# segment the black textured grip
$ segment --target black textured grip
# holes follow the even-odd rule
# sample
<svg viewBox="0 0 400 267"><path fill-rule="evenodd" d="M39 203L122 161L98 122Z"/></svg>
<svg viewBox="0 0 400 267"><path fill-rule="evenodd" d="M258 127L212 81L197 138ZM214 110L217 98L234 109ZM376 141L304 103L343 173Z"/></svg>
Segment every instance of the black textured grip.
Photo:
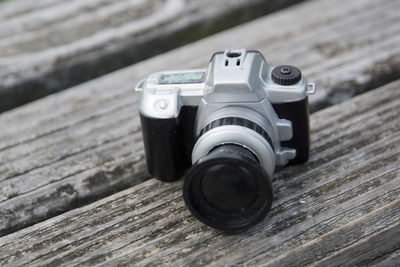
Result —
<svg viewBox="0 0 400 267"><path fill-rule="evenodd" d="M310 137L309 114L308 101L307 97L302 100L287 103L273 104L273 107L277 114L280 119L286 119L292 121L293 132L293 136L291 140L282 142L281 143L282 146L296 149L296 157L288 162L290 164L294 164L303 163L307 161L309 157Z"/></svg>
<svg viewBox="0 0 400 267"><path fill-rule="evenodd" d="M191 154L194 143L194 133L193 133L195 117L197 112L197 106L183 106L178 118L163 119L151 118L147 117L140 113L140 117L145 151L147 166L150 174L163 181L174 181L180 178L184 172L191 164Z"/></svg>
<svg viewBox="0 0 400 267"><path fill-rule="evenodd" d="M224 118L218 119L208 124L201 130L199 135L198 138L210 130L217 127L227 125L235 125L245 127L255 131L265 138L271 146L273 148L275 147L274 146L270 137L268 133L260 126L252 121L241 118L235 117L228 117Z"/></svg>
<svg viewBox="0 0 400 267"><path fill-rule="evenodd" d="M187 164L186 159L183 133L178 118L166 119L159 119L149 118L141 114L140 115L141 125L142 129L144 146L145 150L147 166L150 173L157 178L164 181L173 181L179 179L183 173Z"/></svg>

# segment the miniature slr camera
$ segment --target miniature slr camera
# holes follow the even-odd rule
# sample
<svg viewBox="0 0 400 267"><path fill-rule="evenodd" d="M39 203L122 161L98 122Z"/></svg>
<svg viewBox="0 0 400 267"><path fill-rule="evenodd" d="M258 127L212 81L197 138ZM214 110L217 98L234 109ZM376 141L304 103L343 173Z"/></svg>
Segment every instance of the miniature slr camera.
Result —
<svg viewBox="0 0 400 267"><path fill-rule="evenodd" d="M206 224L215 228L228 231L243 230L261 221L270 210L273 197L271 179L276 166L307 162L309 154L309 122L308 95L315 92L315 85L307 82L299 69L288 65L273 67L267 63L260 52L241 49L214 53L207 69L197 69L159 72L151 74L136 85L136 90L141 92L140 108L140 117L147 164L149 172L160 180L168 182L184 177L183 196L186 204L193 215Z"/></svg>

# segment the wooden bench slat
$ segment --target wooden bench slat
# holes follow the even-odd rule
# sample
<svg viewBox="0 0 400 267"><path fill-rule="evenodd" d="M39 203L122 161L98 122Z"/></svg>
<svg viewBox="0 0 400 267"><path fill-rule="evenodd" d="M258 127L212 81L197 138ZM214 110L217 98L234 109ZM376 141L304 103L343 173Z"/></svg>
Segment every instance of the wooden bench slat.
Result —
<svg viewBox="0 0 400 267"><path fill-rule="evenodd" d="M308 2L219 34L135 65L12 111L0 114L0 209L5 215L0 218L0 233L4 234L81 205L86 202L138 183L147 177L137 114L138 95L132 92L133 86L139 79L156 70L174 68L184 68L205 66L211 54L215 51L236 45L261 50L273 64L287 63L300 66L311 80L316 80L319 88L316 96L311 97L311 107L315 109L332 104L369 89L375 85L397 77L400 68L400 47L396 44L400 37L392 33L400 29L400 15L395 8L400 4L396 1L353 1L337 9L340 4L325 0ZM364 34L369 29L380 30L378 36ZM306 16L321 9L327 12L319 12L314 16ZM335 32L333 40L328 32ZM278 30L276 25L282 25ZM258 32L269 33L263 35Z"/></svg>
<svg viewBox="0 0 400 267"><path fill-rule="evenodd" d="M23 0L16 0L11 3L8 1L1 3L0 16L0 20L4 20L17 17L26 14L27 12L31 12L35 10L50 6L55 3L60 2L60 0L42 0L33 2L29 1L28 2Z"/></svg>
<svg viewBox="0 0 400 267"><path fill-rule="evenodd" d="M390 253L383 255L382 256L377 258L370 262L371 264L372 265L386 267L384 266L389 266L392 264L393 266L393 263L396 264L399 262L400 262L400 249L398 249Z"/></svg>
<svg viewBox="0 0 400 267"><path fill-rule="evenodd" d="M387 256L393 253L389 251L398 249L400 245L397 237L400 235L400 229L398 221L393 224L388 226L387 222L385 223L385 227L380 231L373 230L374 232L362 239L357 240L354 245L351 245L339 251L326 259L322 260L319 264L324 265L335 265L342 264L351 265L360 264L368 265L368 264L377 266L377 260L383 256ZM385 207L368 215L369 223L379 223L378 220L387 219L387 214L389 214L395 210L392 204L390 207ZM343 234L345 238L348 238L348 232L339 232L332 233L332 238L337 239L340 234ZM390 263L397 263L400 261L393 259L388 259L385 265L381 263L381 266L390 266ZM367 226L363 220L359 220L360 224L356 225L362 229ZM324 242L329 242L329 240L324 240ZM400 207L399 203L396 204ZM348 230L347 228L342 230ZM369 244L375 244L372 246ZM383 259L378 260L382 261Z"/></svg>
<svg viewBox="0 0 400 267"><path fill-rule="evenodd" d="M21 0L10 3L1 3L0 8L0 112L113 71L165 51L282 8L303 1L299 0L280 1L276 0L201 1L167 0L87 0L59 1L38 0L36 6L29 4L24 8Z"/></svg>
<svg viewBox="0 0 400 267"><path fill-rule="evenodd" d="M271 212L264 221L244 233L236 235L227 235L204 225L191 216L182 199L182 181L165 183L152 179L86 206L71 211L6 236L0 238L0 265L85 265L162 264L174 266L209 263L213 265L236 264L290 265L321 264L360 264L384 257L380 262L393 264L398 257L397 251L400 241L397 237L400 230L400 165L400 121L397 114L400 109L400 80L380 88L324 110L314 113L311 117L312 145L310 162L285 168L275 174L273 181L275 199Z"/></svg>

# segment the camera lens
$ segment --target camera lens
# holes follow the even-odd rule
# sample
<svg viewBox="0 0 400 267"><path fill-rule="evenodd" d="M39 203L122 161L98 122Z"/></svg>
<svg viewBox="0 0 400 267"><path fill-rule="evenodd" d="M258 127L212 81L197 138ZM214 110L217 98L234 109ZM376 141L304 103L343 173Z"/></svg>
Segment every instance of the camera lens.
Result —
<svg viewBox="0 0 400 267"><path fill-rule="evenodd" d="M193 215L203 222L217 229L232 231L246 229L260 221L265 217L271 207L272 199L272 189L270 179L267 173L263 170L254 154L247 149L238 145L227 144L219 146L214 149L207 155L194 164L185 177L184 193L184 197L186 204Z"/></svg>

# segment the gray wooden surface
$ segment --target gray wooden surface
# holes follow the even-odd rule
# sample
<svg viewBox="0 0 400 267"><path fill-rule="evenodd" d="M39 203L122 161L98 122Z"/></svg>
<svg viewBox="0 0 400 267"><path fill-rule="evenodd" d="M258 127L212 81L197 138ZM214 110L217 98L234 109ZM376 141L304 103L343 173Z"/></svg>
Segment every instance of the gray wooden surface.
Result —
<svg viewBox="0 0 400 267"><path fill-rule="evenodd" d="M10 265L27 266L75 266L79 265L118 266L127 264L144 265L168 265L177 266L209 264L213 266L230 265L303 266L307 264L356 266L375 263L384 266L394 266L399 263L400 236L400 121L398 117L400 108L400 79L373 91L315 113L311 117L311 136L312 144L310 161L303 165L287 167L275 174L273 181L275 194L272 210L264 221L247 231L237 235L228 235L208 227L191 216L182 199L182 182L165 183L152 179L89 205L79 208L17 232L0 238L0 264L6 266Z"/></svg>
<svg viewBox="0 0 400 267"><path fill-rule="evenodd" d="M70 1L62 0L38 0L34 1L14 0L0 4L0 112L33 100L131 64L143 59L252 19L302 0L237 0L233 1L191 0L77 0Z"/></svg>
<svg viewBox="0 0 400 267"><path fill-rule="evenodd" d="M315 110L338 102L398 77L400 64L400 35L400 15L397 11L400 3L393 0L376 0L336 1L322 0L308 2L268 16L145 61L128 68L124 69L0 115L0 227L0 234L6 234L61 213L141 182L150 177L146 174L137 107L138 95L134 94L132 89L137 81L151 72L162 69L206 66L212 52L234 46L260 50L272 64L288 63L299 66L318 86L318 93L311 97L311 107Z"/></svg>

